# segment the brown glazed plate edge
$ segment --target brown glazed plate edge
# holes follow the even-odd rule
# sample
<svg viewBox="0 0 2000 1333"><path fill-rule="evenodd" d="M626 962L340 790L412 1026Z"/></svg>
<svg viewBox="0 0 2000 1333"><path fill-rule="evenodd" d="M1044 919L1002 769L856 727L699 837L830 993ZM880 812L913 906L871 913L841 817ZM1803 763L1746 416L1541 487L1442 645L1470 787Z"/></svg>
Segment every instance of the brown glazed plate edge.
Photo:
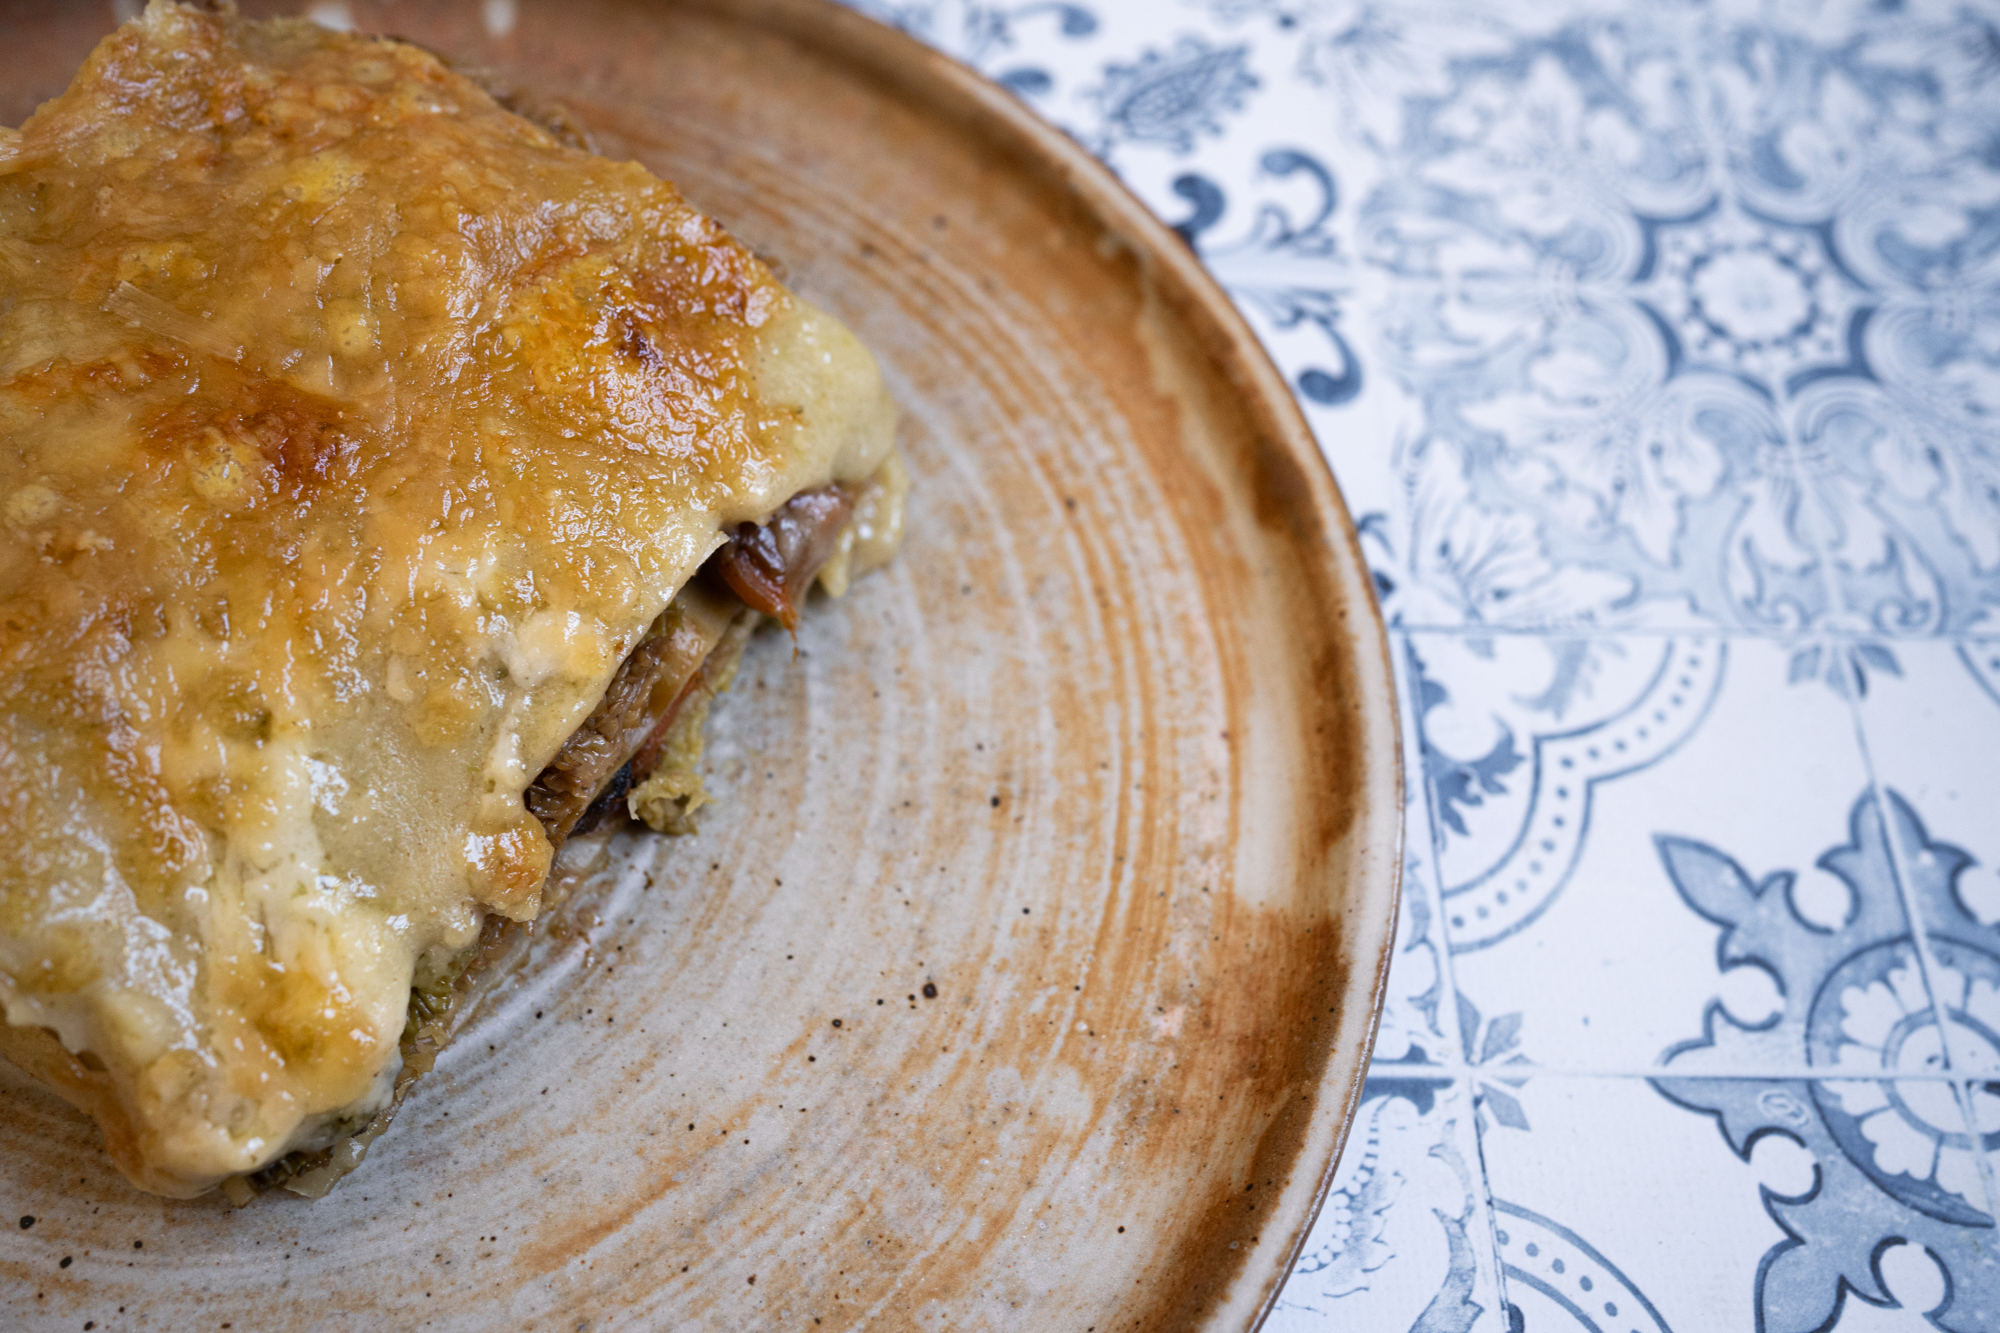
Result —
<svg viewBox="0 0 2000 1333"><path fill-rule="evenodd" d="M1005 88L898 30L828 0L680 0L689 7L741 18L756 14L800 41L830 47L916 98L973 123L1063 186L1142 259L1160 294L1205 340L1228 380L1246 388L1245 400L1267 431L1266 443L1285 451L1312 488L1311 507L1323 520L1330 559L1351 594L1358 594L1366 615L1350 622L1355 653L1373 667L1387 711L1391 800L1387 829L1383 877L1387 908L1367 976L1364 1031L1350 1061L1333 1055L1315 1117L1334 1128L1307 1211L1292 1224L1292 1238L1261 1278L1245 1270L1240 1276L1260 1286L1246 1331L1252 1333L1266 1322L1329 1194L1361 1096L1378 1029L1401 900L1406 809L1402 724L1386 627L1352 519L1336 480L1292 391L1240 311L1186 243L1151 211L1107 166L1036 114ZM1338 1093L1337 1106L1326 1105L1328 1093Z"/></svg>

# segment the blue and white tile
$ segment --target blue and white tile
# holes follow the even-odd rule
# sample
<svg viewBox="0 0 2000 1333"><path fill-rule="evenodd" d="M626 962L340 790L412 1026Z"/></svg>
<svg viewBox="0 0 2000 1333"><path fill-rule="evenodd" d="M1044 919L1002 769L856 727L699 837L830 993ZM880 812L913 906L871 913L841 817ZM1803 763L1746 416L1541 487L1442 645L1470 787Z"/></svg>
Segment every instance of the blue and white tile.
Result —
<svg viewBox="0 0 2000 1333"><path fill-rule="evenodd" d="M1399 1074L1371 1076L1325 1206L1264 1328L1292 1333L1329 1328L1359 1328L1427 1333L1502 1333L1507 1329L1494 1260L1491 1225L1469 1090L1463 1080L1406 1078Z"/></svg>
<svg viewBox="0 0 2000 1333"><path fill-rule="evenodd" d="M1196 246L1269 343L1319 429L1404 624L1553 628L1636 624L1780 631L1861 623L1904 634L1983 625L2000 596L2000 458L1990 440L2000 387L2000 171L1988 150L2000 118L1987 21L1967 6L1676 6L1355 4L1348 0L1192 0L1188 3L984 4L966 0L856 0L999 79L1105 159Z"/></svg>
<svg viewBox="0 0 2000 1333"><path fill-rule="evenodd" d="M1752 1329L1752 1297L1761 1256L1785 1235L1760 1204L1759 1184L1796 1189L1799 1163L1781 1160L1744 1163L1706 1124L1663 1098L1642 1079L1563 1076L1543 1073L1521 1087L1518 1125L1488 1117L1480 1121L1482 1149L1492 1190L1497 1249L1506 1298L1520 1314L1511 1327L1541 1330L1571 1328L1663 1333L1670 1329Z"/></svg>
<svg viewBox="0 0 2000 1333"><path fill-rule="evenodd" d="M1432 873L1415 852L1406 857L1402 903L1374 1050L1374 1068L1410 1069L1415 1077L1432 1073L1451 1063L1458 1045L1454 1010L1445 973L1445 946L1435 913L1435 893L1423 882Z"/></svg>
<svg viewBox="0 0 2000 1333"><path fill-rule="evenodd" d="M1961 1104L1947 1079L1912 1078L1897 1080L1658 1080L1658 1091L1672 1103L1710 1119L1713 1129L1741 1159L1754 1165L1761 1156L1792 1158L1789 1180L1764 1180L1767 1210L1787 1235L1761 1256L1753 1295L1758 1328L1801 1331L1828 1328L1939 1328L1951 1333L1984 1333L2000 1300L2000 1248L1996 1248L1990 1188Z"/></svg>
<svg viewBox="0 0 2000 1333"><path fill-rule="evenodd" d="M1768 633L1850 623L1864 600L1873 621L1898 632L1974 626L1999 594L2000 524L1990 441L2000 304L1988 296L1990 208L2000 177L1983 158L1996 80L1978 78L1983 26L1966 10L1904 19L1873 44L1851 42L1851 23L1797 25L1669 8L1601 11L1560 22L1462 22L1499 49L1445 63L1443 81L1403 100L1400 131L1374 140L1380 184L1354 197L1361 373L1396 381L1414 405L1395 438L1399 493L1375 531L1391 582L1413 595L1391 610L1409 624L1729 626ZM1881 517L1874 473L1846 475L1858 440L1897 496L1933 505L1934 513ZM1878 448L1883 423L1918 423Z"/></svg>
<svg viewBox="0 0 2000 1333"><path fill-rule="evenodd" d="M1373 1060L1362 1103L1323 1211L1267 1326L1276 1329L1316 1329L1332 1325L1393 1329L1501 1329L1490 1229L1467 1084L1460 1073L1457 1015L1450 996L1442 930L1437 917L1436 870L1426 836L1413 836L1405 858L1402 904ZM1415 765L1407 769L1406 818L1412 829L1428 829L1429 813L1422 773ZM1407 747L1414 747L1415 714L1405 701L1403 715ZM1408 700L1408 680L1399 677L1398 688Z"/></svg>
<svg viewBox="0 0 2000 1333"><path fill-rule="evenodd" d="M1856 680L1856 695L1871 762L1886 807L1902 882L1928 935L1931 985L1947 1018L1941 1032L1953 1069L1962 1074L2000 1074L2000 687L2000 644L1917 642L1873 646L1883 668Z"/></svg>
<svg viewBox="0 0 2000 1333"><path fill-rule="evenodd" d="M1755 164L1762 144L1769 166L1739 173L1747 204L1820 236L1848 294L1846 365L1822 366L1784 386L1805 484L1799 517L1840 591L1843 622L1867 632L1902 636L1991 632L2000 613L2000 445L1993 431L2000 399L2000 166L1989 147L2000 130L2000 69L1993 15L1974 6L1930 4L1863 20L1872 40L1856 42L1791 30L1725 25L1715 33L1718 119L1742 160Z"/></svg>
<svg viewBox="0 0 2000 1333"><path fill-rule="evenodd" d="M1961 1085L1961 1095L1964 1101L1969 1135L1978 1146L1984 1160L1989 1215L2000 1219L2000 1082L1990 1078L1970 1080Z"/></svg>
<svg viewBox="0 0 2000 1333"><path fill-rule="evenodd" d="M1795 515L1796 476L1772 383L1842 352L1844 305L1815 298L1832 261L1733 205L1725 162L1705 132L1701 95L1709 76L1687 11L1639 7L1576 18L1551 31L1516 30L1502 53L1458 66L1447 94L1412 103L1383 185L1358 207L1359 248L1365 262L1393 279L1377 318L1386 365L1422 403L1423 435L1407 457L1435 498L1411 511L1405 542L1413 559L1448 541L1467 576L1467 620L1553 627L1637 624L1797 631L1826 615L1829 588Z"/></svg>
<svg viewBox="0 0 2000 1333"><path fill-rule="evenodd" d="M1872 765L1879 783L1908 803L1922 824L1923 839L1960 849L1972 859L1955 872L1957 896L1972 923L1933 920L1931 926L2000 934L2000 752L2000 641L1872 643L1876 668L1857 681L1857 701Z"/></svg>
<svg viewBox="0 0 2000 1333"><path fill-rule="evenodd" d="M1460 1044L1447 967L1445 932L1439 916L1439 885L1437 865L1428 834L1431 821L1429 790L1420 764L1405 764L1405 849L1397 934L1378 1029L1374 1057L1378 1070L1406 1070L1420 1078L1454 1062ZM1396 677L1405 754L1416 754L1418 732L1412 677L1398 662Z"/></svg>
<svg viewBox="0 0 2000 1333"><path fill-rule="evenodd" d="M1293 81L1271 90L1273 116L1244 121L1222 145L1190 162L1134 160L1120 164L1129 182L1173 224L1233 299L1297 394L1354 515L1365 524L1396 507L1399 486L1392 443L1415 428L1410 401L1396 384L1369 371L1365 343L1365 293L1370 277L1356 265L1352 244L1352 203L1374 169L1373 159L1342 152L1313 121L1322 113L1310 91ZM1310 132L1278 133L1275 124L1290 124Z"/></svg>
<svg viewBox="0 0 2000 1333"><path fill-rule="evenodd" d="M1527 1129L1480 1121L1505 1292L1526 1329L1756 1329L1771 1333L1905 1329L1985 1330L1998 1275L1987 1214L1951 1187L1978 1189L1966 1152L1956 1150L1937 1185L1938 1143L1957 1132L1949 1086L1934 1080L1923 1087L1731 1078L1661 1082L1541 1074L1521 1090ZM1905 1097L1916 1104L1915 1129L1902 1118Z"/></svg>
<svg viewBox="0 0 2000 1333"><path fill-rule="evenodd" d="M1982 1053L1985 959L2000 958L2000 733L2000 648L1912 642L1995 630L2000 587L2000 21L1959 0L1745 0L1621 7L1583 1L1091 0L1068 4L855 0L996 77L1113 166L1210 264L1294 384L1355 514L1392 625L1449 630L1397 639L1413 785L1405 904L1369 1091L1330 1206L1275 1316L1275 1328L1970 1328L2000 1301L1991 1224L2000 1097ZM1551 1076L1545 1068L1656 1071L1659 1080ZM1904 903L1929 927L1919 950Z"/></svg>
<svg viewBox="0 0 2000 1333"><path fill-rule="evenodd" d="M1425 690L1422 754L1434 804L1445 921L1462 1027L1479 1027L1466 1058L1605 1072L1656 1069L1664 1059L1704 1071L1803 1070L1809 1064L1797 989L1785 970L1810 956L1857 904L1861 926L1908 934L1893 874L1845 876L1824 854L1848 843L1853 806L1870 788L1847 699L1824 680L1812 647L1759 640L1640 636L1576 639L1411 635ZM1795 924L1747 954L1724 915L1758 906Z"/></svg>

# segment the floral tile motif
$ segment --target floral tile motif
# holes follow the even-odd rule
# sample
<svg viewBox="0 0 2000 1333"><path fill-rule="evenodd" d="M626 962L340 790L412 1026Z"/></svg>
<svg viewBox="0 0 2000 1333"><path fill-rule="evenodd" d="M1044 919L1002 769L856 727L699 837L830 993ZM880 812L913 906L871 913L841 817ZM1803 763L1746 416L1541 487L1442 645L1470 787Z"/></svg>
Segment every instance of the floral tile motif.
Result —
<svg viewBox="0 0 2000 1333"><path fill-rule="evenodd" d="M1561 1076L1542 1072L1520 1090L1529 1129L1484 1122L1480 1139L1492 1190L1496 1245L1512 1330L1585 1329L1636 1333L1761 1327L1751 1315L1760 1257L1786 1236L1760 1203L1759 1184L1794 1185L1798 1163L1742 1160L1703 1123L1662 1098L1643 1079Z"/></svg>
<svg viewBox="0 0 2000 1333"><path fill-rule="evenodd" d="M1667 874L1688 907L1720 930L1714 958L1722 975L1745 968L1769 978L1778 997L1771 1013L1747 1018L1716 1007L1704 1015L1701 1034L1673 1046L1664 1060L1671 1067L1708 1070L1732 1063L1772 1069L1836 1069L1871 1076L1900 1072L1931 1077L1947 1073L1946 1036L1955 1019L1939 1022L1919 945L1904 909L1891 841L1893 825L1912 829L1914 816L1893 792L1883 801L1866 788L1848 812L1846 838L1826 848L1812 863L1829 877L1813 888L1788 866L1755 877L1735 856L1710 842L1667 834L1656 841ZM1914 825L1915 837L1925 846L1920 825Z"/></svg>
<svg viewBox="0 0 2000 1333"><path fill-rule="evenodd" d="M1387 367L1423 405L1423 436L1409 452L1408 473L1417 485L1407 538L1410 562L1450 555L1422 581L1458 576L1467 620L1522 626L1648 621L1795 628L1823 615L1826 587L1786 508L1794 481L1770 381L1815 356L1831 356L1850 298L1823 309L1812 290L1833 265L1807 243L1778 239L1735 207L1699 126L1694 72L1680 26L1631 12L1511 40L1506 50L1463 67L1446 95L1413 104L1387 180L1360 206L1359 245L1368 262L1395 280L1376 319ZM1754 310L1745 304L1747 282L1761 287Z"/></svg>
<svg viewBox="0 0 2000 1333"><path fill-rule="evenodd" d="M1952 1069L1965 1074L2000 1074L2000 814L2000 690L2000 644L1972 642L1877 645L1875 650L1886 669L1855 678L1855 694L1872 765L1888 806L1897 869L1926 929L1931 984L1948 1017L1944 1032Z"/></svg>
<svg viewBox="0 0 2000 1333"><path fill-rule="evenodd" d="M1405 405L1401 392L1366 375L1353 333L1359 276L1351 248L1350 202L1376 165L1332 133L1322 85L1299 74L1300 47L1280 25L1194 5L1122 0L1084 4L992 4L961 0L850 0L857 8L904 28L998 80L1104 160L1196 249L1263 339L1325 438L1351 507L1360 512L1386 509L1396 488L1385 443L1395 437Z"/></svg>
<svg viewBox="0 0 2000 1333"><path fill-rule="evenodd" d="M1375 1066L1335 1194L1271 1326L1407 1329L1970 1329L2000 1303L2000 820L2000 269L2000 14L1962 0L1714 0L1641 6L1598 0L848 0L981 68L1100 156L1192 246L1234 298L1298 394L1358 523L1395 641L1411 777L1408 876Z"/></svg>
<svg viewBox="0 0 2000 1333"><path fill-rule="evenodd" d="M1905 18L1858 42L1846 27L1634 6L1598 12L1459 67L1445 95L1411 100L1388 180L1359 207L1360 253L1398 279L1381 319L1389 366L1424 401L1425 441L1480 512L1533 519L1548 577L1583 581L1564 611L1574 619L1692 617L1748 629L1793 631L1860 608L1881 629L1923 633L1978 624L2000 595L2000 524L1990 426L2000 402L2000 272L1990 205L2000 197L2000 169L1983 147L2000 112L2000 84L1982 75L1990 23L1966 9ZM1802 504L1800 470L1814 482Z"/></svg>
<svg viewBox="0 0 2000 1333"><path fill-rule="evenodd" d="M2000 1219L2000 1081L1989 1079L1975 1079L1959 1085L1970 1134L1977 1141L1983 1158L1985 1184L1988 1192L1988 1215Z"/></svg>
<svg viewBox="0 0 2000 1333"><path fill-rule="evenodd" d="M1827 555L1848 622L1872 632L1899 635L1976 632L1993 624L2000 587L2000 450L1993 429L2000 398L2000 164L1989 148L2000 125L2000 46L1991 9L1943 4L1852 7L1835 30L1854 33L1837 48L1798 15L1721 23L1709 39L1719 69L1714 102L1718 126L1748 156L1769 145L1773 168L1752 173L1755 207L1791 222L1822 226L1860 296L1849 332L1851 373L1822 374L1789 391L1803 480L1800 524ZM1787 103L1811 108L1809 137L1785 125Z"/></svg>
<svg viewBox="0 0 2000 1333"><path fill-rule="evenodd" d="M1937 1079L1891 1083L1730 1078L1638 1080L1537 1075L1521 1091L1532 1131L1482 1124L1482 1146L1492 1187L1496 1245L1513 1327L1633 1330L1751 1328L1777 1333L1872 1328L1984 1329L1999 1272L1990 1213L1977 1203L1982 1185L1951 1083Z"/></svg>
<svg viewBox="0 0 2000 1333"><path fill-rule="evenodd" d="M1466 1050L1469 1063L1523 1056L1538 1066L1607 1072L1652 1069L1669 1060L1710 1072L1802 1071L1811 1063L1800 1029L1783 1021L1800 996L1786 969L1832 939L1847 940L1865 927L1883 938L1908 936L1902 899L1885 853L1860 869L1828 851L1848 844L1854 803L1871 789L1847 700L1818 675L1799 671L1801 648L1746 637L1717 642L1641 635L1565 642L1529 635L1497 640L1486 653L1464 635L1409 636L1427 700L1422 756L1432 789L1447 938L1460 1008L1493 1016L1519 1016L1508 1040L1488 1055L1485 1036ZM1728 932L1730 911L1747 912L1730 893L1795 926L1796 939L1775 928L1754 959ZM1566 675L1569 694L1558 708L1550 682ZM1859 912L1861 924L1830 934L1845 915Z"/></svg>
<svg viewBox="0 0 2000 1333"><path fill-rule="evenodd" d="M1801 1333L1865 1320L1865 1309L1901 1308L1924 1315L1932 1327L1960 1333L1990 1329L1991 1312L2000 1306L2000 1246L1996 1246L1989 1173L1981 1167L1978 1136L1968 1122L1966 1105L1946 1078L1914 1078L1891 1081L1851 1080L1659 1079L1655 1087L1669 1102L1712 1119L1724 1142L1744 1162L1754 1164L1765 1142L1810 1154L1811 1170L1765 1184L1761 1192L1770 1218L1785 1234L1760 1255L1754 1286L1756 1328Z"/></svg>
<svg viewBox="0 0 2000 1333"><path fill-rule="evenodd" d="M1447 1078L1433 1082L1384 1077L1370 1079L1329 1197L1265 1328L1276 1333L1332 1326L1434 1333L1503 1333L1507 1328L1494 1262L1491 1225L1473 1125L1471 1096L1464 1082Z"/></svg>
<svg viewBox="0 0 2000 1333"><path fill-rule="evenodd" d="M1637 624L1781 631L1855 624L1898 635L1969 631L2000 611L2000 239L2000 81L1991 18L1966 5L1716 6L1356 4L1349 0L1190 0L1186 3L982 4L966 0L858 0L999 78L1108 161L1187 237L1236 296L1300 392L1359 513L1404 624L1553 628Z"/></svg>

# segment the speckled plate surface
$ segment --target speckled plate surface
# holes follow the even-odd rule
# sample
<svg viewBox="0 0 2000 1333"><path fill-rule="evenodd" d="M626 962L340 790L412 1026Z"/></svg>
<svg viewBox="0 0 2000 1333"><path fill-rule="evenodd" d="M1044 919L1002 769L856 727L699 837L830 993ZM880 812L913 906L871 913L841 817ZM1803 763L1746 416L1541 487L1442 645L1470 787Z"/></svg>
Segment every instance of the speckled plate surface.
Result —
<svg viewBox="0 0 2000 1333"><path fill-rule="evenodd" d="M663 5L614 0L525 0L514 6L353 4L354 21L508 73L572 108L608 153L638 157L788 270L790 282L849 321L886 363L916 480L910 544L896 567L809 614L796 657L782 635L761 636L711 733L712 812L696 840L621 837L602 873L418 1090L362 1169L325 1199L175 1203L138 1195L107 1165L89 1123L9 1070L0 1073L0 1209L39 1219L0 1246L0 1323L10 1328L887 1329L1248 1329L1268 1307L1316 1207L1360 1088L1395 913L1402 790L1386 642L1342 502L1283 383L1193 258L1089 157L996 89L889 31L815 0ZM0 116L12 124L61 85L112 17L109 6L0 4Z"/></svg>

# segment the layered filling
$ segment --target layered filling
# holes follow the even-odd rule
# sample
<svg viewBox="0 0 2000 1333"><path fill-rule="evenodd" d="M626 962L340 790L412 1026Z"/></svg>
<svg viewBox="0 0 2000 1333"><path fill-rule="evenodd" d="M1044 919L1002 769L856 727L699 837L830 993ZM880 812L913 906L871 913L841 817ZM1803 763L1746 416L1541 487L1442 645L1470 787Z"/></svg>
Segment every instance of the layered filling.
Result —
<svg viewBox="0 0 2000 1333"><path fill-rule="evenodd" d="M622 664L595 711L570 737L526 793L526 802L558 850L569 837L624 815L667 833L692 832L691 814L706 799L689 761L698 757L700 729L710 700L727 686L752 628L766 616L794 631L806 594L838 547L855 509L855 494L838 484L797 495L762 524L742 524L673 600Z"/></svg>
<svg viewBox="0 0 2000 1333"><path fill-rule="evenodd" d="M755 614L790 621L813 569L831 591L893 546L895 407L872 356L849 329L786 290L757 256L641 165L587 154L562 118L520 114L408 44L155 0L94 50L70 88L0 139L0 884L0 1053L95 1117L114 1162L140 1189L186 1198L293 1157L350 1145L464 1013L481 976L595 856L579 833L613 816L683 829L700 804L699 724Z"/></svg>
<svg viewBox="0 0 2000 1333"><path fill-rule="evenodd" d="M860 487L833 485L798 494L761 524L741 523L672 600L621 664L594 711L568 739L526 792L525 802L557 849L592 832L639 822L664 835L692 834L695 811L708 801L699 770L709 705L728 688L752 632L768 619L795 633L806 598L815 584L842 595L850 579L886 561L900 541L906 478L899 456L892 454L875 476ZM475 942L429 976L420 973L413 986L393 1093L380 1111L327 1125L321 1143L294 1150L257 1173L225 1180L224 1192L239 1205L272 1186L317 1198L361 1163L371 1142L388 1127L405 1095L468 1019L485 986L528 944L533 925L490 914ZM562 904L545 890L543 916Z"/></svg>

